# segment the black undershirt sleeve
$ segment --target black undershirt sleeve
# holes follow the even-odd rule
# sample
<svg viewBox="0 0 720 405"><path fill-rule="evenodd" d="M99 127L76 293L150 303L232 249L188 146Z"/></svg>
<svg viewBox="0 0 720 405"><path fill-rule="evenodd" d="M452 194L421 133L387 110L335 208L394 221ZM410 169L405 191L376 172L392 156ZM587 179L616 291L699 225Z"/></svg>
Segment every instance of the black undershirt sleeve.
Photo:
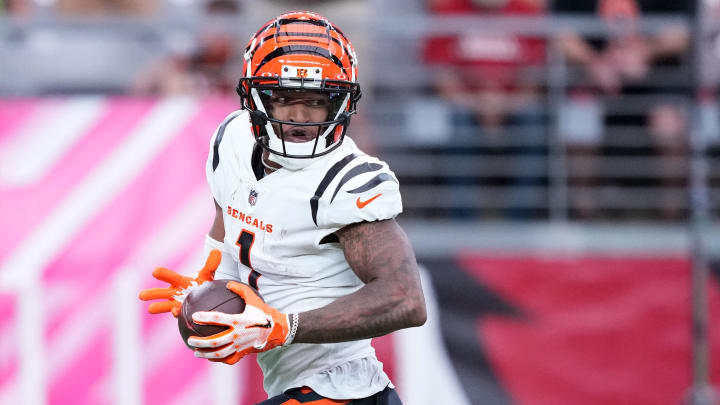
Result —
<svg viewBox="0 0 720 405"><path fill-rule="evenodd" d="M254 173L257 180L259 180L263 178L265 174L264 168L262 162L262 158L263 150L259 145L255 145L251 159L251 164Z"/></svg>

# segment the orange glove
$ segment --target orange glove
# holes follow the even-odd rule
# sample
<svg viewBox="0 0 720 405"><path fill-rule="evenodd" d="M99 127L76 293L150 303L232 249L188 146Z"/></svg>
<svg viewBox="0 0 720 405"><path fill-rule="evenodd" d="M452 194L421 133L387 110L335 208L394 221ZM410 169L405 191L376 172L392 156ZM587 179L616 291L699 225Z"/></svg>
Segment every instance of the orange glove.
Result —
<svg viewBox="0 0 720 405"><path fill-rule="evenodd" d="M171 270L164 268L156 268L153 272L153 277L161 281L169 283L171 287L165 288L154 288L143 290L139 293L139 298L144 301L159 299L165 299L168 301L151 303L148 307L148 312L154 314L166 312L171 312L177 319L182 303L185 298L193 289L207 281L213 280L214 274L220 263L222 255L219 250L214 249L210 251L204 267L198 273L191 276L183 276Z"/></svg>
<svg viewBox="0 0 720 405"><path fill-rule="evenodd" d="M208 337L191 336L187 343L195 348L195 356L221 362L232 365L248 354L266 351L286 343L290 332L288 315L280 312L276 309L266 304L262 300L249 286L231 280L226 287L242 298L246 304L244 312L237 314L228 314L214 311L206 312L201 311L193 313L193 321L198 324L208 324L226 326L227 330ZM293 337L297 327L297 321L295 321L292 333Z"/></svg>

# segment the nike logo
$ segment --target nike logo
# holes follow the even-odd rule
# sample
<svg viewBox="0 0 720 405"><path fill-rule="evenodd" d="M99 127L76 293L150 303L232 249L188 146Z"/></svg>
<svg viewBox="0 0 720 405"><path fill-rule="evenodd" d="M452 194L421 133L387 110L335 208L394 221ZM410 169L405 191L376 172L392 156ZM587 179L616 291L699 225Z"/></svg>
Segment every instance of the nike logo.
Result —
<svg viewBox="0 0 720 405"><path fill-rule="evenodd" d="M252 327L263 328L271 328L272 326L272 325L271 321L268 320L266 324L257 324L249 326L248 328Z"/></svg>
<svg viewBox="0 0 720 405"><path fill-rule="evenodd" d="M378 194L365 201L361 201L360 197L357 198L356 203L357 207L361 209L363 208L377 198L383 194L379 193Z"/></svg>

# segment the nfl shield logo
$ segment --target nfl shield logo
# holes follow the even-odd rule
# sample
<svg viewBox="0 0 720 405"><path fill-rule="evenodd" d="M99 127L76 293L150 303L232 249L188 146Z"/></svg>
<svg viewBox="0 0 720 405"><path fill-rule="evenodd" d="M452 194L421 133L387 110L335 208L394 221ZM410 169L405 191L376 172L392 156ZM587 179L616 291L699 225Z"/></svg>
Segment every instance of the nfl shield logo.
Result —
<svg viewBox="0 0 720 405"><path fill-rule="evenodd" d="M252 206L256 205L258 194L254 189L251 189L249 195L248 199L248 203Z"/></svg>

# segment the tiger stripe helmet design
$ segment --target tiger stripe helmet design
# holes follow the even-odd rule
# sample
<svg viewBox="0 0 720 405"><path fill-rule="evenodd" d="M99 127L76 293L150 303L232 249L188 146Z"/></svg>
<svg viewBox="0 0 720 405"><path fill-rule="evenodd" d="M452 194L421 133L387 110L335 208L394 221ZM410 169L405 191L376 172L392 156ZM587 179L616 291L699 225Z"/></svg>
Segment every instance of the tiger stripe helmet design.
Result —
<svg viewBox="0 0 720 405"><path fill-rule="evenodd" d="M352 115L356 113L356 105L361 96L360 87L358 83L357 57L351 43L336 26L320 15L309 12L290 12L279 16L268 22L250 39L244 55L243 76L240 80L237 89L243 108L249 111L253 135L259 145L270 152L270 159L291 170L296 170L307 166L317 158L332 152L342 143ZM318 92L329 99L329 111L325 121L300 123L281 120L273 117L270 98L278 92ZM317 135L312 142L286 142L283 125L317 127Z"/></svg>

